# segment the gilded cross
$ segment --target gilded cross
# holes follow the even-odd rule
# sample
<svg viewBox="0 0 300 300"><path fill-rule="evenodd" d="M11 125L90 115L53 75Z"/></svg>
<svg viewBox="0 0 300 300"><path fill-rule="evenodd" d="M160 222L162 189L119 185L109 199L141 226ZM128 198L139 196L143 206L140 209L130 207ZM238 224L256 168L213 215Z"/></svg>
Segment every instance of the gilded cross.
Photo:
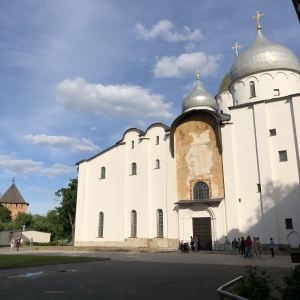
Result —
<svg viewBox="0 0 300 300"><path fill-rule="evenodd" d="M257 19L257 29L261 29L260 20L259 22L260 17L261 17L265 14L260 14L258 10L255 16L253 16L253 19Z"/></svg>
<svg viewBox="0 0 300 300"><path fill-rule="evenodd" d="M196 80L199 81L200 79L200 72L198 69L195 74L196 74Z"/></svg>
<svg viewBox="0 0 300 300"><path fill-rule="evenodd" d="M238 48L242 47L240 46L242 45L238 45L237 41L234 46L233 45L232 49L235 49L236 55L234 56L238 57Z"/></svg>

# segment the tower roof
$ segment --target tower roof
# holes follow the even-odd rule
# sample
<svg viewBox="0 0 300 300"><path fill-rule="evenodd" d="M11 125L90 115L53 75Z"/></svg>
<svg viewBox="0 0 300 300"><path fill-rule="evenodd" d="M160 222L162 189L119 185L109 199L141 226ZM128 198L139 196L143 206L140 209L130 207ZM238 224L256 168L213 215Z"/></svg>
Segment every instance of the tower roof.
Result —
<svg viewBox="0 0 300 300"><path fill-rule="evenodd" d="M193 90L189 95L184 98L182 105L182 111L183 113L187 111L188 109L193 108L204 106L214 108L212 109L216 110L216 102L214 97L202 88L201 84L200 83L199 72L197 72L197 83Z"/></svg>
<svg viewBox="0 0 300 300"><path fill-rule="evenodd" d="M29 205L24 199L16 186L14 182L13 183L10 187L4 194L0 199L1 204L2 203L17 204L25 204Z"/></svg>
<svg viewBox="0 0 300 300"><path fill-rule="evenodd" d="M237 55L230 72L230 76L232 81L245 76L255 73L263 71L279 69L285 69L300 72L300 64L298 59L294 53L291 50L284 46L273 42L264 37L261 31L261 27L258 21L257 31L257 35L255 39L249 47L243 52Z"/></svg>

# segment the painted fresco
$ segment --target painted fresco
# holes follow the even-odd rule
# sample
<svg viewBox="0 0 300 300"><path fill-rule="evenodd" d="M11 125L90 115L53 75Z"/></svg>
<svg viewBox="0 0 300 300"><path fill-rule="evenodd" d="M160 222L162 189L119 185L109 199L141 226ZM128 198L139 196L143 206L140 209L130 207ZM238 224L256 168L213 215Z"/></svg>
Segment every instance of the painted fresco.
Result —
<svg viewBox="0 0 300 300"><path fill-rule="evenodd" d="M178 200L193 200L193 188L196 182L203 181L209 186L209 195L211 199L220 198L224 198L223 175L222 164L221 147L219 141L218 125L215 121L214 117L208 113L204 112L198 112L188 116L179 123L175 131L176 166L178 189Z"/></svg>

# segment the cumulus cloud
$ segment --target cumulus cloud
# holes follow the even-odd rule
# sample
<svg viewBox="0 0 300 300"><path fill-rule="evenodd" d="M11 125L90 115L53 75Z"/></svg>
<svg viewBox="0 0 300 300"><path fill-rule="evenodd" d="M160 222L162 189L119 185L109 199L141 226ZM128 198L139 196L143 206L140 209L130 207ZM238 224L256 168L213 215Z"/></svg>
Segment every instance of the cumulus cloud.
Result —
<svg viewBox="0 0 300 300"><path fill-rule="evenodd" d="M82 78L77 78L73 80L66 79L56 85L56 96L57 102L61 104L68 109L76 109L82 111L106 115L113 117L118 116L130 118L153 118L168 119L174 116L168 111L172 105L171 103L165 103L162 95L150 93L152 92L139 86L125 85L109 85L105 86L100 84L92 84L88 83Z"/></svg>
<svg viewBox="0 0 300 300"><path fill-rule="evenodd" d="M17 175L34 175L32 174L48 176L66 174L74 174L76 171L76 167L71 167L64 165L57 164L52 166L51 168L44 168L44 162L35 161L28 159L16 159L9 155L0 155L0 168L7 172Z"/></svg>
<svg viewBox="0 0 300 300"><path fill-rule="evenodd" d="M173 56L166 56L159 58L157 57L153 72L155 78L170 77L174 77L179 78L184 76L185 74L194 72L198 69L200 70L202 75L207 76L214 75L218 67L218 64L221 59L221 55L207 55L202 52L196 52L194 53L186 53L181 55L177 57Z"/></svg>
<svg viewBox="0 0 300 300"><path fill-rule="evenodd" d="M147 41L153 39L159 38L169 42L191 41L202 40L203 36L199 28L192 31L189 27L185 26L183 28L183 33L180 33L172 31L174 27L173 23L168 20L161 20L150 29L146 29L143 25L139 23L135 25L135 31L138 37L139 38Z"/></svg>
<svg viewBox="0 0 300 300"><path fill-rule="evenodd" d="M25 141L30 142L35 145L49 146L56 147L68 147L71 151L78 152L85 152L98 150L101 148L100 147L96 145L91 141L85 138L77 139L77 138L62 136L58 136L36 135L26 135L22 137Z"/></svg>

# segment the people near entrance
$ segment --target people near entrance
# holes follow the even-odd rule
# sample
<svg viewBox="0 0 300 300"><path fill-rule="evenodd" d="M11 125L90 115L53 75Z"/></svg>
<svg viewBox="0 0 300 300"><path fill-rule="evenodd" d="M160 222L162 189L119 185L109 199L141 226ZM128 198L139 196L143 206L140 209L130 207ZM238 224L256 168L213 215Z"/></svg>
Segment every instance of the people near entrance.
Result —
<svg viewBox="0 0 300 300"><path fill-rule="evenodd" d="M199 245L198 238L197 235L194 239L194 247L195 251L194 249L195 253L198 253L199 249Z"/></svg>
<svg viewBox="0 0 300 300"><path fill-rule="evenodd" d="M13 238L12 237L10 244L11 251L13 251L13 250L15 246L15 242Z"/></svg>
<svg viewBox="0 0 300 300"><path fill-rule="evenodd" d="M241 255L244 256L245 256L245 242L244 237L241 237Z"/></svg>
<svg viewBox="0 0 300 300"><path fill-rule="evenodd" d="M261 257L261 246L260 242L259 237L256 237L254 244L255 254L256 252L256 257L259 258Z"/></svg>
<svg viewBox="0 0 300 300"><path fill-rule="evenodd" d="M225 236L225 242L224 240L225 248L225 252L227 256L229 253L229 248L230 242L227 236Z"/></svg>
<svg viewBox="0 0 300 300"><path fill-rule="evenodd" d="M241 252L241 240L239 237L237 241L237 247L239 255Z"/></svg>
<svg viewBox="0 0 300 300"><path fill-rule="evenodd" d="M252 241L250 236L248 235L246 240L245 241L245 253L244 258L249 258L249 260L252 256L252 251L251 253L252 245Z"/></svg>
<svg viewBox="0 0 300 300"><path fill-rule="evenodd" d="M190 237L191 241L190 240L191 250L192 251L196 250L195 249L195 242L193 237L191 235Z"/></svg>
<svg viewBox="0 0 300 300"><path fill-rule="evenodd" d="M231 254L234 255L232 254L236 255L238 246L238 242L235 237L234 240L232 242L231 247L232 245Z"/></svg>
<svg viewBox="0 0 300 300"><path fill-rule="evenodd" d="M20 239L16 239L15 246L17 250L18 252L19 250L21 240Z"/></svg>
<svg viewBox="0 0 300 300"><path fill-rule="evenodd" d="M269 248L271 252L272 257L274 258L274 251L275 245L272 237L271 236L269 243Z"/></svg>

